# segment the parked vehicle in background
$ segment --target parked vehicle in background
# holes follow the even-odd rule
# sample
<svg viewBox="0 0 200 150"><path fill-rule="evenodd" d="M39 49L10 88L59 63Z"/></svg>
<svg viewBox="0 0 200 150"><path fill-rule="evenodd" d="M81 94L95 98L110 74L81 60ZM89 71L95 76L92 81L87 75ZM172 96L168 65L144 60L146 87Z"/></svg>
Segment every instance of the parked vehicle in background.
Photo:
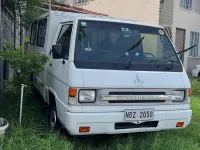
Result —
<svg viewBox="0 0 200 150"><path fill-rule="evenodd" d="M198 77L199 79L200 75L200 65L195 65L195 67L192 71L192 76L197 78Z"/></svg>
<svg viewBox="0 0 200 150"><path fill-rule="evenodd" d="M50 59L44 71L38 76L34 76L34 81L37 85L43 83L45 86L37 88L50 108L49 115L49 122L51 129L56 129L59 122L72 135L109 134L155 131L185 128L190 122L192 113L190 106L191 85L179 57L175 55L176 51L174 46L162 27L139 23L134 21L108 17L80 14L51 11L50 12L38 18L38 20L32 24L31 33L31 44L32 49L39 54L44 53L49 55Z"/></svg>

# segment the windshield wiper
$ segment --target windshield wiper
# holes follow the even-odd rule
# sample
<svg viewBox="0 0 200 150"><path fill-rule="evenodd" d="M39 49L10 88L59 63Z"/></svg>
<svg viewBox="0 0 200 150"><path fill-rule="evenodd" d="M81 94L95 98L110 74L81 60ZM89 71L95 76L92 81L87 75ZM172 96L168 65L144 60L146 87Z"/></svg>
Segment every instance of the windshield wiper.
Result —
<svg viewBox="0 0 200 150"><path fill-rule="evenodd" d="M142 37L139 41L134 44L131 48L126 51L127 52L128 52L134 49L141 44L145 37Z"/></svg>
<svg viewBox="0 0 200 150"><path fill-rule="evenodd" d="M128 56L129 55L128 51L129 52L133 50L141 44L145 37L143 37L138 41L129 49L124 53ZM119 61L120 59L118 58L123 57L124 54L115 59ZM128 65L129 65L129 69L132 65L131 66L132 59L131 57L131 60ZM118 65L120 63L115 63L114 66Z"/></svg>
<svg viewBox="0 0 200 150"><path fill-rule="evenodd" d="M167 59L174 56L179 54L184 53L197 46L197 45L198 44L194 45L182 51L178 52L166 57L162 58L149 61L146 63L151 63L157 61Z"/></svg>
<svg viewBox="0 0 200 150"><path fill-rule="evenodd" d="M198 44L194 45L180 52L174 54L170 56L159 59L153 60L148 62L148 63L153 61L157 61L169 58L175 55L176 55L186 52L191 49L195 47L196 46L198 46L196 45ZM167 63L170 65L166 68L170 70L171 69L172 69L175 63L174 64L174 60L171 60ZM129 62L127 67L128 69L132 67L132 60L133 60L132 58Z"/></svg>

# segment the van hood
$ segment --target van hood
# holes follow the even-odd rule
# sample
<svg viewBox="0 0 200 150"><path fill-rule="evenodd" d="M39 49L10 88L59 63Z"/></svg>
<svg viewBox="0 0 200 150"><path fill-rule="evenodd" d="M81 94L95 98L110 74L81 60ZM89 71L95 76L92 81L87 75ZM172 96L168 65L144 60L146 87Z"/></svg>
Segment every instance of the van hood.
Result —
<svg viewBox="0 0 200 150"><path fill-rule="evenodd" d="M191 88L191 86L187 75L185 71L181 72L158 72L138 71L126 71L106 70L97 70L89 69L85 70L85 68L82 73L83 73L83 84L85 88L138 88L142 89L155 88L160 88L165 89L170 88L177 89L182 88L180 89L187 88Z"/></svg>

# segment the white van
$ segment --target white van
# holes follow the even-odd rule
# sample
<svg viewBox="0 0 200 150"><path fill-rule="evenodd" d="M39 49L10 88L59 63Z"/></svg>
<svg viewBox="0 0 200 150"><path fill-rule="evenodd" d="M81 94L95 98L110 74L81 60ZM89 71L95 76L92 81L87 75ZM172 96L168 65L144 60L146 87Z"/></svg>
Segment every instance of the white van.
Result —
<svg viewBox="0 0 200 150"><path fill-rule="evenodd" d="M72 135L107 134L114 134L179 129L185 128L190 122L192 114L190 107L191 86L188 77L179 57L176 53L175 47L162 27L140 23L135 21L108 17L53 11L51 11L40 17L32 24L31 31L31 48L39 54L43 53L48 55L50 59L46 65L46 69L37 77L33 77L36 84L42 83L46 86L37 89L43 97L45 102L50 105L49 118L49 122L51 129L56 129L59 122Z"/></svg>

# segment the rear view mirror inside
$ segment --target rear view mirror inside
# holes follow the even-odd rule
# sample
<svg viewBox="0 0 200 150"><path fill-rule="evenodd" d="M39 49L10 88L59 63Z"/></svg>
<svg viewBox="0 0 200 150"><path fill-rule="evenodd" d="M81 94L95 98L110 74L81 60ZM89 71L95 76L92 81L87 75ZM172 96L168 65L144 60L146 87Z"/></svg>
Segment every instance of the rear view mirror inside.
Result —
<svg viewBox="0 0 200 150"><path fill-rule="evenodd" d="M62 45L60 44L56 44L58 45L53 45L52 48L52 53L53 59L62 59Z"/></svg>

